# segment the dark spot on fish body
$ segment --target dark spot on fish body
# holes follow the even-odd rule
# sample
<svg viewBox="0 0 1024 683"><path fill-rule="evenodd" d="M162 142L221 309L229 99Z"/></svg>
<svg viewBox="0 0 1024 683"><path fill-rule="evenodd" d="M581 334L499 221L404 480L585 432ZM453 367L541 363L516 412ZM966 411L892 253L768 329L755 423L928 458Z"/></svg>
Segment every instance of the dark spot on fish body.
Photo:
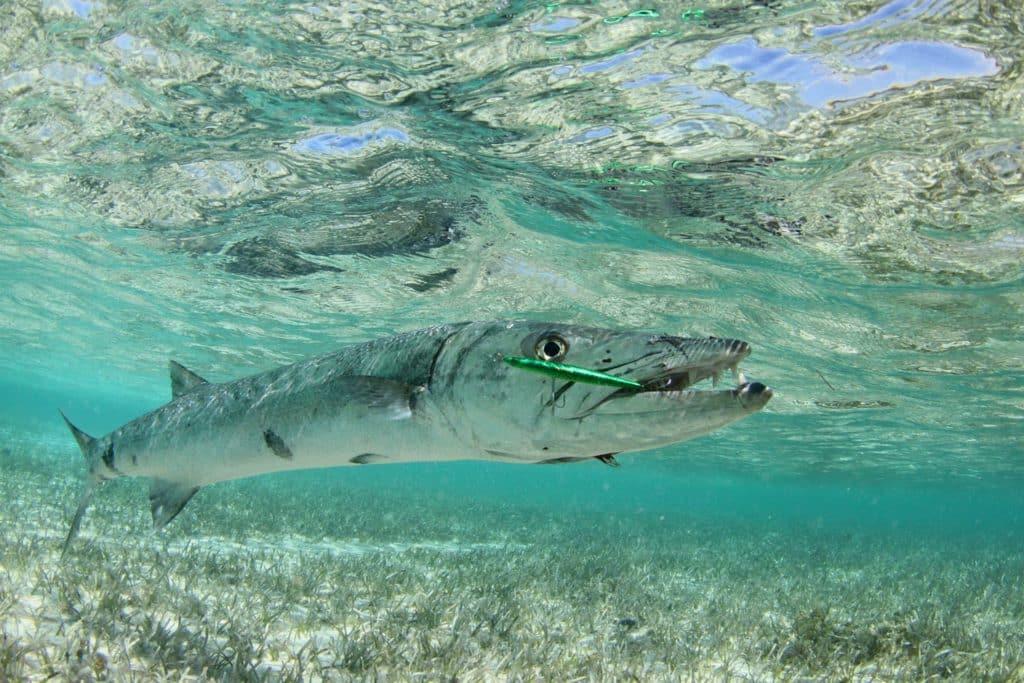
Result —
<svg viewBox="0 0 1024 683"><path fill-rule="evenodd" d="M264 442L273 453L280 458L289 460L293 458L293 454L284 442L282 438L270 429L266 429L263 433Z"/></svg>
<svg viewBox="0 0 1024 683"><path fill-rule="evenodd" d="M111 442L106 448L101 456L104 464L109 471L119 475L121 474L114 464L114 448Z"/></svg>
<svg viewBox="0 0 1024 683"><path fill-rule="evenodd" d="M109 444L102 455L102 459L104 463L109 469L114 470L114 464L113 460L114 454L113 449L113 445Z"/></svg>

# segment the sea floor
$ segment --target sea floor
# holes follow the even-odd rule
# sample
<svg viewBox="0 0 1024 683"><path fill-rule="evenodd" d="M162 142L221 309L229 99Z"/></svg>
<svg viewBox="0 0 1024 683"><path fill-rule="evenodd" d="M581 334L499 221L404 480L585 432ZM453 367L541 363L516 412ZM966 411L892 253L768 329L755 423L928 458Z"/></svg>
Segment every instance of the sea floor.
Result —
<svg viewBox="0 0 1024 683"><path fill-rule="evenodd" d="M709 522L696 516L560 514L554 508L366 489L329 476L303 496L286 474L205 488L174 523L160 533L150 530L145 481L110 482L96 495L79 537L62 561L59 551L82 476L80 463L68 464L69 448L10 438L0 454L0 680L722 680L1024 680L1024 556L1017 540L997 535L946 543L931 535L903 531L875 534L810 529L766 531L764 525Z"/></svg>

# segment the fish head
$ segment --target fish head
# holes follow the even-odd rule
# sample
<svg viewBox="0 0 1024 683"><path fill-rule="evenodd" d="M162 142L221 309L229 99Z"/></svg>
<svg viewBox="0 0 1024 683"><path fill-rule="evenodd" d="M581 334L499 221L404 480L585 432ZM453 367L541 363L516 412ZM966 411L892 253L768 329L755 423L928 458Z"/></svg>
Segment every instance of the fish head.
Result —
<svg viewBox="0 0 1024 683"><path fill-rule="evenodd" d="M436 359L429 388L460 440L472 448L510 459L536 461L650 449L676 443L708 433L761 410L772 397L772 389L758 382L746 382L737 367L752 351L748 342L714 337L684 337L549 323L501 321L466 325L446 341ZM504 360L510 357L536 359L597 371L639 383L639 388L608 386L510 365ZM697 384L717 385L719 378L730 371L736 385L722 389Z"/></svg>

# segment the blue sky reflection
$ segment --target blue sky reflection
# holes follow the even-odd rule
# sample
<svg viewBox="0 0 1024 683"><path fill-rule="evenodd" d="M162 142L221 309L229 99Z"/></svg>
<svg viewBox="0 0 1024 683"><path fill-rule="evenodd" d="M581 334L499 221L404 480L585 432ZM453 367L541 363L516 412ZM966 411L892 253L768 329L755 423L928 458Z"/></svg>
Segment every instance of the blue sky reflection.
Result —
<svg viewBox="0 0 1024 683"><path fill-rule="evenodd" d="M330 133L323 133L306 138L295 143L294 148L298 152L333 155L347 155L354 154L371 144L392 140L403 143L410 143L410 137L406 132L400 129L391 127L382 127L377 129L350 134Z"/></svg>
<svg viewBox="0 0 1024 683"><path fill-rule="evenodd" d="M870 27L875 28L904 22L924 14L944 13L947 8L948 0L894 0L876 11L858 20L842 24L823 27L814 30L814 35L820 37L831 37L861 30Z"/></svg>
<svg viewBox="0 0 1024 683"><path fill-rule="evenodd" d="M765 81L795 86L802 101L817 107L825 107L840 101L869 97L892 89L909 87L927 81L991 76L999 72L997 61L979 50L939 42L909 41L885 44L847 56L845 63L847 70L838 71L814 55L793 53L781 48L763 48L751 37L735 43L716 48L696 63L697 68L707 69L723 65L746 74L749 82Z"/></svg>

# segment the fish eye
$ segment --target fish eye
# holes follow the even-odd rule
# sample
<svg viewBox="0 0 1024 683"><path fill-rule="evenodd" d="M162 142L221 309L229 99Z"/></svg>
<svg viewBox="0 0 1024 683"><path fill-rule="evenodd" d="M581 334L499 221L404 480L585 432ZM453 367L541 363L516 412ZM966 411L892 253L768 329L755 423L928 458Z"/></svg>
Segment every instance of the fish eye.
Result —
<svg viewBox="0 0 1024 683"><path fill-rule="evenodd" d="M538 359L549 361L561 361L566 355L569 349L569 344L565 339L557 335L549 335L539 340L535 348L535 353Z"/></svg>

